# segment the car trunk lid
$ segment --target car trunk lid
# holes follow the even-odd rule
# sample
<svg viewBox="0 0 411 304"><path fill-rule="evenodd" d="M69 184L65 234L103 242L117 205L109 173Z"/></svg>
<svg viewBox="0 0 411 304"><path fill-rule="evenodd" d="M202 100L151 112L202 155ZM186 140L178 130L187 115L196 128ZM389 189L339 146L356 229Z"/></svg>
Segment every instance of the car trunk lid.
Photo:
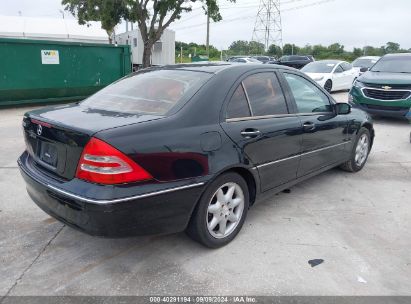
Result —
<svg viewBox="0 0 411 304"><path fill-rule="evenodd" d="M66 180L72 179L75 175L79 159L85 146L93 135L100 131L161 118L162 116L139 114L128 114L85 108L77 104L63 106L49 107L27 113L23 120L24 136L28 153L30 154L36 168L54 177Z"/></svg>

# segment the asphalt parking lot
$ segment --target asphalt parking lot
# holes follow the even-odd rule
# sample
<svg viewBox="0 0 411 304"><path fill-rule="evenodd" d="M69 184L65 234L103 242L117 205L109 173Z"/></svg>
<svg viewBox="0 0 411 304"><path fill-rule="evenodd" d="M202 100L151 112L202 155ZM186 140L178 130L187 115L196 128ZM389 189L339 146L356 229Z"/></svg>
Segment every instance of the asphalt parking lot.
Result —
<svg viewBox="0 0 411 304"><path fill-rule="evenodd" d="M411 127L408 122L380 118L375 120L376 140L367 165L359 174L352 174L335 169L293 187L290 193L281 193L264 200L251 209L243 229L234 242L218 250L207 249L190 240L184 233L166 236L155 236L118 239L105 239L88 236L65 226L41 211L29 198L15 161L24 149L21 131L21 117L30 108L0 109L0 295L239 295L411 295L411 145L409 139ZM324 263L312 268L308 260L323 259ZM340 100L347 100L347 92L334 95Z"/></svg>

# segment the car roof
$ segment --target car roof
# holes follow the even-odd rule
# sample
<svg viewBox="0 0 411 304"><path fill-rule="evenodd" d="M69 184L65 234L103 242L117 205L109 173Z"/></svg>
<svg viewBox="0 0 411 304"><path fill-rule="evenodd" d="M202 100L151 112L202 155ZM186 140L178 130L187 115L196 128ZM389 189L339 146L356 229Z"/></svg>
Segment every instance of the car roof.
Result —
<svg viewBox="0 0 411 304"><path fill-rule="evenodd" d="M258 68L261 69L274 69L278 68L285 69L294 70L294 69L284 66L274 64L270 65L260 64L248 64L246 65L237 63L227 62L199 62L197 63L182 64L168 65L160 66L152 68L157 70L161 69L166 70L181 70L201 72L216 74L228 70L245 70L245 71Z"/></svg>
<svg viewBox="0 0 411 304"><path fill-rule="evenodd" d="M311 63L324 63L333 64L337 64L345 62L346 61L336 60L319 60Z"/></svg>
<svg viewBox="0 0 411 304"><path fill-rule="evenodd" d="M378 59L382 57L379 56L363 56L361 57L356 58L358 59Z"/></svg>
<svg viewBox="0 0 411 304"><path fill-rule="evenodd" d="M387 54L383 57L411 57L411 53L396 53L394 54Z"/></svg>

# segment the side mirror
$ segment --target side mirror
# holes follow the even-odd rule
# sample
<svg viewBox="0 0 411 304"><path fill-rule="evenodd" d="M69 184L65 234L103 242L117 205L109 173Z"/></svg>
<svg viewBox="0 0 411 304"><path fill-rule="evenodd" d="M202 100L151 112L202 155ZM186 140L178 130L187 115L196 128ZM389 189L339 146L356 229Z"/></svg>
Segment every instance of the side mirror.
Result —
<svg viewBox="0 0 411 304"><path fill-rule="evenodd" d="M364 73L368 71L370 69L366 67L362 67L360 70L361 73Z"/></svg>
<svg viewBox="0 0 411 304"><path fill-rule="evenodd" d="M346 115L351 113L351 105L347 103L337 103L335 106L337 116L338 115Z"/></svg>

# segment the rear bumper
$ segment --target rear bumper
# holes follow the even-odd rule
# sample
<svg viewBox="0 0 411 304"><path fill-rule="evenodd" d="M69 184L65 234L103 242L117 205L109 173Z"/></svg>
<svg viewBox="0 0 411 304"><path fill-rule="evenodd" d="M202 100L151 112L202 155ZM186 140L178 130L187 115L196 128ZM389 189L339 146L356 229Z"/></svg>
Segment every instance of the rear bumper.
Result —
<svg viewBox="0 0 411 304"><path fill-rule="evenodd" d="M192 212L205 186L205 181L194 180L156 185L153 191L153 185L143 185L124 187L124 192L129 195L119 195L121 188L106 192L116 193L116 197L94 198L86 196L83 193L92 193L99 190L100 185L96 185L77 180L64 183L59 183L36 171L30 163L28 154L24 152L18 161L21 173L26 183L28 193L32 199L40 208L51 216L72 227L91 235L110 237L120 237L138 235L173 233L182 231L186 228ZM134 190L134 194L129 196L130 190ZM76 187L72 187L69 183L75 183ZM68 186L73 188L68 190Z"/></svg>

